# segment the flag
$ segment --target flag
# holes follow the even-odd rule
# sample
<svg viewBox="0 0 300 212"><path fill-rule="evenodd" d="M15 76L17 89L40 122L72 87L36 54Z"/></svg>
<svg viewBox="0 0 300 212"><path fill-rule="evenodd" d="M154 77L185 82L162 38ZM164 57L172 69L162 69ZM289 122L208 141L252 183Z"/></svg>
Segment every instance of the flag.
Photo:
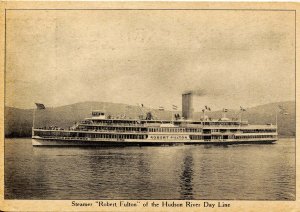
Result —
<svg viewBox="0 0 300 212"><path fill-rule="evenodd" d="M289 113L287 113L285 109L283 109L278 113L285 115L289 115Z"/></svg>
<svg viewBox="0 0 300 212"><path fill-rule="evenodd" d="M172 105L173 110L177 110L177 106L176 105Z"/></svg>
<svg viewBox="0 0 300 212"><path fill-rule="evenodd" d="M212 108L208 107L208 110L211 111L211 109Z"/></svg>
<svg viewBox="0 0 300 212"><path fill-rule="evenodd" d="M228 112L228 109L224 108L223 107L223 112Z"/></svg>
<svg viewBox="0 0 300 212"><path fill-rule="evenodd" d="M285 108L281 105L278 106L280 110L279 113L284 115L288 115L290 113L287 113Z"/></svg>
<svg viewBox="0 0 300 212"><path fill-rule="evenodd" d="M164 107L160 106L159 109L160 111L164 111Z"/></svg>
<svg viewBox="0 0 300 212"><path fill-rule="evenodd" d="M205 104L205 109L209 109L208 108Z"/></svg>
<svg viewBox="0 0 300 212"><path fill-rule="evenodd" d="M246 109L241 106L240 107L241 112L242 111L246 111Z"/></svg>
<svg viewBox="0 0 300 212"><path fill-rule="evenodd" d="M142 107L144 107L144 105L142 104L139 105Z"/></svg>
<svg viewBox="0 0 300 212"><path fill-rule="evenodd" d="M285 115L289 115L290 114L285 111L286 110L281 110L280 113L281 114Z"/></svg>
<svg viewBox="0 0 300 212"><path fill-rule="evenodd" d="M37 108L37 110L41 110L46 109L44 105L45 104L39 103L35 103Z"/></svg>
<svg viewBox="0 0 300 212"><path fill-rule="evenodd" d="M205 109L202 109L203 114L205 111Z"/></svg>

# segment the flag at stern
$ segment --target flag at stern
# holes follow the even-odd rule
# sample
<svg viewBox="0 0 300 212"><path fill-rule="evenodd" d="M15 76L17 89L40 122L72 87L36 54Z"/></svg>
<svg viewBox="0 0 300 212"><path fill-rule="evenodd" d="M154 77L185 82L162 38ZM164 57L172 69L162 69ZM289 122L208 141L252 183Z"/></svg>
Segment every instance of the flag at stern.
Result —
<svg viewBox="0 0 300 212"><path fill-rule="evenodd" d="M37 110L41 110L46 109L44 104L40 103L35 103L37 108Z"/></svg>

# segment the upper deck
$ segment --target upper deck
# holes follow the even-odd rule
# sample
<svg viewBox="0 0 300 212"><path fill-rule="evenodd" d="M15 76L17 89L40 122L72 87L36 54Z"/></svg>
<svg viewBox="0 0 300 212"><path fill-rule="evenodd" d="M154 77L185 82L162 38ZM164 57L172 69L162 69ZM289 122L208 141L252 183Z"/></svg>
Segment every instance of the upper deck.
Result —
<svg viewBox="0 0 300 212"><path fill-rule="evenodd" d="M231 120L221 121L223 120L164 120L152 120L130 119L106 119L96 120L91 118L87 118L79 123L78 122L78 126L99 126L132 127L166 127L170 128L175 127L194 128L217 129L224 128L231 129L238 129L236 128L243 129L277 129L276 125L271 125L273 124L267 125L268 124L262 125L250 125L247 121Z"/></svg>

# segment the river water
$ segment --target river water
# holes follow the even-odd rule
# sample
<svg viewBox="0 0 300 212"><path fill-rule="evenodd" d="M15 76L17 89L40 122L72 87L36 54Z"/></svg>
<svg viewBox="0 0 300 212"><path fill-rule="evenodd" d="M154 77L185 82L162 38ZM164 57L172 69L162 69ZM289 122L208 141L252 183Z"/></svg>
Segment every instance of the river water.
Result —
<svg viewBox="0 0 300 212"><path fill-rule="evenodd" d="M235 200L295 200L295 139L281 139L274 145L247 145L213 146L202 145L178 146L108 148L54 147L32 147L30 139L5 139L5 199L12 199L136 199L200 199L207 200L212 199Z"/></svg>

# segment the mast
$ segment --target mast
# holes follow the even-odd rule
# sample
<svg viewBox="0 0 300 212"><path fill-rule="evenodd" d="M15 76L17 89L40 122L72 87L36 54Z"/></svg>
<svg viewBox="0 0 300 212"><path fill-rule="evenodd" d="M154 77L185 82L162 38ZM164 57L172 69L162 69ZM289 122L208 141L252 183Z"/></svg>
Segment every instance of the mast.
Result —
<svg viewBox="0 0 300 212"><path fill-rule="evenodd" d="M142 113L139 115L139 119L141 115L142 117L144 114L144 112L142 108L144 105L142 104L137 103L138 110Z"/></svg>
<svg viewBox="0 0 300 212"><path fill-rule="evenodd" d="M243 111L241 109L240 114L240 122L242 122L242 115Z"/></svg>
<svg viewBox="0 0 300 212"><path fill-rule="evenodd" d="M246 109L241 106L240 107L240 122L242 122L242 115L245 110L246 112Z"/></svg>
<svg viewBox="0 0 300 212"><path fill-rule="evenodd" d="M178 108L176 105L172 105L172 122L174 125L174 116L175 116L174 112L176 112Z"/></svg>
<svg viewBox="0 0 300 212"><path fill-rule="evenodd" d="M33 110L33 115L32 128L32 136L34 136L34 131L35 123L36 109L35 107Z"/></svg>
<svg viewBox="0 0 300 212"><path fill-rule="evenodd" d="M224 108L223 107L223 111L222 118L225 119L226 118L226 114L228 111L228 109Z"/></svg>
<svg viewBox="0 0 300 212"><path fill-rule="evenodd" d="M276 114L275 119L276 123L276 127L277 129L278 121L278 113L276 109Z"/></svg>
<svg viewBox="0 0 300 212"><path fill-rule="evenodd" d="M33 109L33 116L32 129L34 129L35 125L35 117L36 113L36 109L37 108Z"/></svg>
<svg viewBox="0 0 300 212"><path fill-rule="evenodd" d="M36 105L36 107L33 112L33 116L32 131L32 136L33 134L33 130L35 126L35 122L36 110L44 110L45 108L44 104L40 103L35 103Z"/></svg>
<svg viewBox="0 0 300 212"><path fill-rule="evenodd" d="M276 133L278 137L278 110L276 108L276 117L275 115L276 121Z"/></svg>

